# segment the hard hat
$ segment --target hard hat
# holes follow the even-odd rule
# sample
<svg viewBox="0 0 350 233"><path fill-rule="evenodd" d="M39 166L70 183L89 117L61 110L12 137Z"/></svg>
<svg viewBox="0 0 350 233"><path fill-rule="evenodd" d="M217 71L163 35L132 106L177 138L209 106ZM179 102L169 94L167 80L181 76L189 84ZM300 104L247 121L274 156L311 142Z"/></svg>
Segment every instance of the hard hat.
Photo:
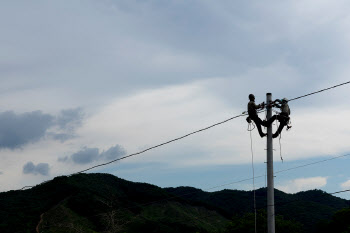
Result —
<svg viewBox="0 0 350 233"><path fill-rule="evenodd" d="M283 98L282 101L283 102L288 102L288 99L287 98Z"/></svg>
<svg viewBox="0 0 350 233"><path fill-rule="evenodd" d="M255 99L255 96L253 94L249 94L249 99L251 100Z"/></svg>

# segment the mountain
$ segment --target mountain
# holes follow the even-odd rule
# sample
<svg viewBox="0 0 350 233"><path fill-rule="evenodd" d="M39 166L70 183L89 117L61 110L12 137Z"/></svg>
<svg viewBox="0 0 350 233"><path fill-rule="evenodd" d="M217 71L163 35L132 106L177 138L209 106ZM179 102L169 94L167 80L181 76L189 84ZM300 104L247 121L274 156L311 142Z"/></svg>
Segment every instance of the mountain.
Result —
<svg viewBox="0 0 350 233"><path fill-rule="evenodd" d="M251 191L226 190L214 192L206 192L191 187L163 188L144 183L137 183L124 180L109 174L79 174L75 175L58 177L27 190L11 191L0 193L0 232L44 232L48 233L73 232L225 232L238 232L245 227L251 227L252 221L242 221L251 218L253 210L253 195ZM311 232L321 220L330 222L334 213L349 206L349 201L334 197L319 190L315 190L293 194L287 194L275 189L276 211L278 222L281 226L304 225L305 232ZM256 190L257 209L266 209L266 189ZM264 212L260 212L259 216L264 216ZM238 221L242 225L237 225Z"/></svg>
<svg viewBox="0 0 350 233"><path fill-rule="evenodd" d="M40 232L120 232L164 232L213 232L217 229L223 229L228 220L216 212L201 206L197 206L183 199L180 199L160 188L150 184L130 182L108 174L79 174L68 177L64 176L55 178L51 181L38 185L28 190L18 191L12 191L0 193L0 232L35 232L36 228Z"/></svg>
<svg viewBox="0 0 350 233"><path fill-rule="evenodd" d="M315 228L315 223L331 218L335 212L343 208L349 207L350 201L335 197L320 190L313 190L291 194L287 194L281 191L275 189L275 213L284 216L285 219L290 220L295 220L303 224L306 231L309 232L313 232ZM253 193L251 192L235 190L225 190L214 192L206 192L190 187L180 187L176 188L166 188L165 190L184 199L201 203L212 206L220 207L226 214L226 216L233 213L241 215L247 213L252 212L254 208L253 203ZM256 190L256 205L257 209L266 209L266 191L265 187L260 189Z"/></svg>

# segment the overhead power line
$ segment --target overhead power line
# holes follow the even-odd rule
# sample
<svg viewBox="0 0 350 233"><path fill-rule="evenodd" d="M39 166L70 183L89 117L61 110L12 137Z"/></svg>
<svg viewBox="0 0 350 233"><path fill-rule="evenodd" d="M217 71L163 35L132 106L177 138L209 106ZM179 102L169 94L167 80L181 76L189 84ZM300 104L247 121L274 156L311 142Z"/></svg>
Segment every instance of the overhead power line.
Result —
<svg viewBox="0 0 350 233"><path fill-rule="evenodd" d="M349 81L347 82L346 82L330 87L317 91L301 96L290 99L289 102L295 100L306 97L312 95L328 90L338 87L343 85L350 84L350 81Z"/></svg>
<svg viewBox="0 0 350 233"><path fill-rule="evenodd" d="M241 114L230 118L201 129L192 132L185 135L154 146L148 148L139 152L131 154L128 155L108 162L96 165L86 169L71 174L71 175L85 172L93 169L99 167L103 166L122 160L133 156L138 155L161 146L180 140L189 136L209 129L227 122L240 117L248 115L248 114L244 112L244 113ZM311 95L325 91L331 89L344 85L349 84L350 82L350 81L343 83L327 88L307 94L305 95L290 99L289 101L291 101L306 97ZM21 189L23 189L32 187L34 186L26 186Z"/></svg>
<svg viewBox="0 0 350 233"><path fill-rule="evenodd" d="M350 189L348 190L344 190L331 193L328 194L335 194L339 193L348 192L350 191Z"/></svg>
<svg viewBox="0 0 350 233"><path fill-rule="evenodd" d="M316 164L321 163L328 161L334 160L340 158L345 157L350 155L350 154L344 154L346 155L341 155L336 157L328 158L330 159L325 159L323 160L310 163L298 166L286 169L275 172L274 174L276 174L284 172L291 170L294 170L295 169L304 167Z"/></svg>
<svg viewBox="0 0 350 233"><path fill-rule="evenodd" d="M83 170L70 174L71 175L82 173L98 167L104 166L121 160L140 154L141 154L150 150L157 148L175 141L180 140L194 134L204 131L221 124L225 123L234 119L240 117L248 115L249 114L243 113L242 114L235 116L220 122L214 124L209 126L192 132L185 135L154 146L148 148L144 150L140 151L136 153L131 154L122 157L105 163L99 164ZM35 187L33 186L25 186L19 190L23 190L28 188Z"/></svg>
<svg viewBox="0 0 350 233"><path fill-rule="evenodd" d="M73 173L73 174L85 172L94 168L107 165L136 155L141 154L145 152L156 148L170 143L175 141L180 140L194 134L204 131L221 124L225 123L234 119L240 117L247 115L248 114L241 114L236 116L235 116L220 122L214 124L210 126L194 131L185 135L168 141L148 148L139 152L128 155L111 161L97 165L94 166L75 173Z"/></svg>

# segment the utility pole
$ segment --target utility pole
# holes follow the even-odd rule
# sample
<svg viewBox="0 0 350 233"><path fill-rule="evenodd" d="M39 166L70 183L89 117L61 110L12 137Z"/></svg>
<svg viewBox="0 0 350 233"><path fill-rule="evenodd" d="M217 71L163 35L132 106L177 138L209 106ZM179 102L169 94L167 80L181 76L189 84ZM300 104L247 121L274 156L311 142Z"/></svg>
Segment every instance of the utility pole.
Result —
<svg viewBox="0 0 350 233"><path fill-rule="evenodd" d="M273 150L272 129L272 123L271 125L267 127L267 216L268 214L267 219L268 233L275 233L275 218L274 197L274 183L273 162ZM267 114L267 120L269 120L272 116L272 107L268 106L271 104L272 100L272 96L271 92L266 94Z"/></svg>

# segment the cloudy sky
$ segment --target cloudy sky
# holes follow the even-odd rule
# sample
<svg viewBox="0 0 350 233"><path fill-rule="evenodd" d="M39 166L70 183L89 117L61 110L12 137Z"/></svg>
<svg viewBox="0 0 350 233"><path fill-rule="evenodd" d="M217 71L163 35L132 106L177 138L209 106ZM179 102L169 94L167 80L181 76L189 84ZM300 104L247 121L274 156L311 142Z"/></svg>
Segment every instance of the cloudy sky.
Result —
<svg viewBox="0 0 350 233"><path fill-rule="evenodd" d="M15 189L49 180L56 176L70 174L141 150L245 112L249 93L255 93L257 102L265 101L267 91L275 98L292 98L350 80L350 6L347 1L316 0L264 1L231 1L181 0L171 1L107 0L27 1L12 0L0 2L0 80L0 192ZM176 142L92 171L110 173L128 180L151 183L162 187L193 186L204 190L252 177L250 141L246 120L242 117ZM329 91L290 102L293 129L282 134L281 149L284 162L281 162L279 140L274 140L275 172L350 153L349 97L350 84ZM276 174L275 186L289 193L318 188L330 193L350 188L349 156ZM265 142L254 129L253 139L255 175L264 177L255 179L256 187L265 187ZM251 190L253 183L249 181L227 185L220 188ZM350 199L349 192L337 196Z"/></svg>

